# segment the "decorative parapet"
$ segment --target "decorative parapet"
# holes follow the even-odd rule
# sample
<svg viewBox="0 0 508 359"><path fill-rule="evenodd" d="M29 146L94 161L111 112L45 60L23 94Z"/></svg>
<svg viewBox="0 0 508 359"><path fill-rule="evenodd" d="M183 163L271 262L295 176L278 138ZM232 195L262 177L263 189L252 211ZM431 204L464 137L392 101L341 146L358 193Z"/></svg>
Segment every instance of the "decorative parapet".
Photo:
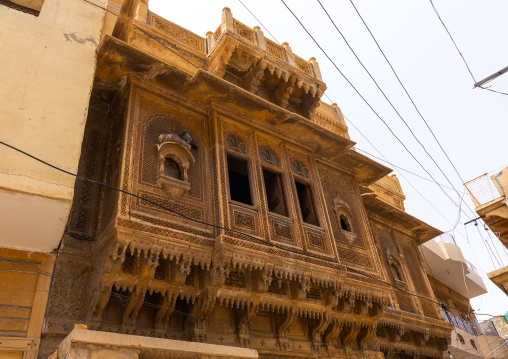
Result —
<svg viewBox="0 0 508 359"><path fill-rule="evenodd" d="M313 122L331 131L339 134L344 137L349 138L348 129L341 111L339 107L334 102L331 106L324 102L320 102L314 113L310 118Z"/></svg>
<svg viewBox="0 0 508 359"><path fill-rule="evenodd" d="M196 52L202 54L206 54L206 39L186 29L171 22L152 12L149 12L148 19L148 25L155 30L166 37L173 40L173 42L178 45L176 46L183 47L191 53Z"/></svg>
<svg viewBox="0 0 508 359"><path fill-rule="evenodd" d="M308 118L320 104L320 99L326 88L326 84L322 82L319 67L314 58L307 62L293 53L288 43L279 45L266 38L259 27L251 28L234 19L229 8L223 8L221 26L213 33L208 33L207 38L208 58L206 69L218 77L224 78L253 93L275 103L279 106Z"/></svg>
<svg viewBox="0 0 508 359"><path fill-rule="evenodd" d="M368 187L379 197L379 198L385 202L402 210L404 210L404 201L406 197L403 192L398 179L395 174L391 174L393 175L385 176Z"/></svg>

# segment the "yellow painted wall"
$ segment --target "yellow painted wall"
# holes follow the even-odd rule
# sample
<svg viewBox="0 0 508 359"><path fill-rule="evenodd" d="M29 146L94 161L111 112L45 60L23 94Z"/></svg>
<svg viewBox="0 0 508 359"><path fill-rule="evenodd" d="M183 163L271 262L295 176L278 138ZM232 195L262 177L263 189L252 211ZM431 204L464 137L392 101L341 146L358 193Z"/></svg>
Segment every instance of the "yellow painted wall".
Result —
<svg viewBox="0 0 508 359"><path fill-rule="evenodd" d="M0 90L0 141L6 142L72 172L77 170L95 66L97 47L105 11L82 0L45 0L38 17L0 5ZM0 202L7 200L5 196L15 194L20 197L16 199L19 207L26 202L26 208L30 206L30 197L37 195L40 210L56 214L51 221L42 223L35 217L26 217L22 208L11 211L0 219L0 227L5 229L0 234L0 246L39 251L50 251L58 245L65 225L73 196L74 178L56 171L10 149L0 145ZM21 238L15 231L19 223L29 223L33 231L28 237ZM38 238L41 228L50 233L51 238ZM98 4L105 7L107 0L94 0Z"/></svg>

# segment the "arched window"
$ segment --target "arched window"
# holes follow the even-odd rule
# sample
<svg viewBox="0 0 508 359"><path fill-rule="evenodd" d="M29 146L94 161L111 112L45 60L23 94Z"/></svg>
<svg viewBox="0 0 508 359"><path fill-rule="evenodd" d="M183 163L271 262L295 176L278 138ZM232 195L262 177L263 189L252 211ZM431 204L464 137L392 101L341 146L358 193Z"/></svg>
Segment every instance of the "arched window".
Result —
<svg viewBox="0 0 508 359"><path fill-rule="evenodd" d="M159 171L158 176L158 184L166 193L169 197L174 198L181 197L190 190L190 184L188 181L188 170L192 162L194 162L194 158L191 152L191 144L176 134L173 133L169 134L161 134L158 138L157 146L158 152Z"/></svg>
<svg viewBox="0 0 508 359"><path fill-rule="evenodd" d="M346 239L349 244L352 245L356 239L352 222L352 217L350 209L348 204L341 199L338 195L334 200L334 209L338 223L340 233L339 233L342 237Z"/></svg>
<svg viewBox="0 0 508 359"><path fill-rule="evenodd" d="M296 159L292 161L292 169L295 175L295 185L296 193L298 197L298 201L300 208L303 222L314 225L319 226L319 223L312 194L311 187L307 180L308 176L308 172L306 167L303 163Z"/></svg>
<svg viewBox="0 0 508 359"><path fill-rule="evenodd" d="M301 176L305 178L308 178L308 173L306 168L304 164L298 160L294 160L292 163L292 168L295 174Z"/></svg>
<svg viewBox="0 0 508 359"><path fill-rule="evenodd" d="M263 166L262 170L268 209L270 212L279 214L284 216L288 216L288 213L285 196L284 186L281 173L276 169L270 166L279 167L279 161L275 153L271 149L265 148L260 150L260 154ZM269 166L263 164L268 164Z"/></svg>
<svg viewBox="0 0 508 359"><path fill-rule="evenodd" d="M240 137L234 134L229 134L226 139L228 148L227 159L227 164L230 200L249 205L253 205L253 201L251 193L250 172L249 159L244 156L246 153L246 144Z"/></svg>
<svg viewBox="0 0 508 359"><path fill-rule="evenodd" d="M343 214L338 218L340 218L340 222L341 230L348 232L352 232L350 222L349 224L349 219Z"/></svg>
<svg viewBox="0 0 508 359"><path fill-rule="evenodd" d="M180 166L176 161L169 157L166 157L164 161L164 174L169 177L181 180L182 174L180 168Z"/></svg>
<svg viewBox="0 0 508 359"><path fill-rule="evenodd" d="M266 163L279 167L279 161L277 157L274 152L267 148L265 148L260 151L261 158L264 163Z"/></svg>
<svg viewBox="0 0 508 359"><path fill-rule="evenodd" d="M238 152L242 154L246 154L246 146L244 141L239 137L234 134L231 134L227 136L227 141L228 149L234 151Z"/></svg>

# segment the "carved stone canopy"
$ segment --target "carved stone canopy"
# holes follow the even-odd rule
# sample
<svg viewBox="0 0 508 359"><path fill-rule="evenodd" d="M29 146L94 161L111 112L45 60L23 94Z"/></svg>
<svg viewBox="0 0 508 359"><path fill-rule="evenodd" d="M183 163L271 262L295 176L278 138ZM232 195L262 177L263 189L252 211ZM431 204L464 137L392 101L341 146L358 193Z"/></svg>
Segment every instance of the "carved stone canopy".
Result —
<svg viewBox="0 0 508 359"><path fill-rule="evenodd" d="M168 194L170 198L175 198L183 195L190 190L190 184L188 181L188 170L191 162L194 162L194 158L191 152L191 145L176 134L161 134L158 138L158 143L157 143L159 168L158 179L158 185ZM172 171L170 167L174 167Z"/></svg>

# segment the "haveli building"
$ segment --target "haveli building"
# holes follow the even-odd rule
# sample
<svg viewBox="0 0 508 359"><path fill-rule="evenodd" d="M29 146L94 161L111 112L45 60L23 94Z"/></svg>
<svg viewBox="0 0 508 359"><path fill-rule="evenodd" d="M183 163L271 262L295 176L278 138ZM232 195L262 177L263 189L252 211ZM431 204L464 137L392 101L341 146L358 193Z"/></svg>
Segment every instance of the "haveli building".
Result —
<svg viewBox="0 0 508 359"><path fill-rule="evenodd" d="M388 175L391 170L355 151L339 107L320 102L326 87L314 58L307 62L292 52L288 43L279 45L264 37L262 30L241 24L225 7L219 27L203 38L149 11L147 1L109 1L107 14L102 32L78 171L80 175L122 190L116 190L82 179L76 181L73 206L59 249L42 330L41 357L202 358L441 358L449 343L452 325L443 320L417 247L441 232L403 211L404 195L396 177Z"/></svg>
<svg viewBox="0 0 508 359"><path fill-rule="evenodd" d="M438 301L445 305L440 308L443 318L454 326L451 342L447 350L444 354L444 358L466 358L470 359L485 358L506 358L508 351L508 346L492 324L489 328L484 322L479 324L471 305L470 299L486 293L487 289L481 277L474 266L466 260L453 236L449 234L443 234L425 243L420 246L425 263L425 267L431 286Z"/></svg>

